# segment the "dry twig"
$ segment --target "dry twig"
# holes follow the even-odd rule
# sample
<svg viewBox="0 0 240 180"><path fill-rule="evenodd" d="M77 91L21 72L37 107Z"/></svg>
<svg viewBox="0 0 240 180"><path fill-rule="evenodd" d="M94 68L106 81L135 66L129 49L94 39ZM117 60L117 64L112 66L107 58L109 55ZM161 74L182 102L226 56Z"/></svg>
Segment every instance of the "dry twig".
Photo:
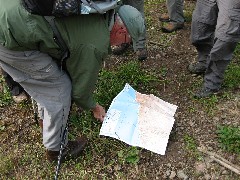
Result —
<svg viewBox="0 0 240 180"><path fill-rule="evenodd" d="M199 151L210 156L210 158L214 160L216 162L234 172L235 172L235 173L240 175L240 167L237 167L239 166L233 164L222 157L212 152L207 151L206 148L198 148Z"/></svg>

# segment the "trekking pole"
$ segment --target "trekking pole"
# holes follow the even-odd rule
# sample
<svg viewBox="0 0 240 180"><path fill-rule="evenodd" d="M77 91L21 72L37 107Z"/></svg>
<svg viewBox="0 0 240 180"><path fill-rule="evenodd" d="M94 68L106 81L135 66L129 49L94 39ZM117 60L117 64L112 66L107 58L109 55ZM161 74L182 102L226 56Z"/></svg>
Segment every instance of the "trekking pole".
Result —
<svg viewBox="0 0 240 180"><path fill-rule="evenodd" d="M37 106L36 102L31 96L32 106L34 114L34 119L36 124L39 125L38 121L38 117Z"/></svg>
<svg viewBox="0 0 240 180"><path fill-rule="evenodd" d="M63 133L62 141L61 141L59 153L58 158L58 160L55 173L55 178L53 179L57 180L58 178L58 176L60 168L62 155L64 148L65 143L67 135L68 127L68 123L67 123Z"/></svg>

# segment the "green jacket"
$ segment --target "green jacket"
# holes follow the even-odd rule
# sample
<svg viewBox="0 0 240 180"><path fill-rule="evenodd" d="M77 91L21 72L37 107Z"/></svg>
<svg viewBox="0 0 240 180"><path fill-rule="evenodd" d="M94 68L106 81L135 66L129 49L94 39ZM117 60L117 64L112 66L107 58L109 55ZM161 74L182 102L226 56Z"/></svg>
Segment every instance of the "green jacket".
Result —
<svg viewBox="0 0 240 180"><path fill-rule="evenodd" d="M79 106L85 109L93 108L96 104L93 97L93 93L102 61L107 56L109 45L109 32L107 22L102 14L92 14L90 15L84 15L60 18L55 19L57 26L62 36L70 51L70 57L66 60L67 69L70 75L72 82L73 89L72 93L73 99ZM30 50L38 50L47 53L55 59L60 59L60 54L61 52L58 46L53 39L53 33L51 27L42 16L34 15L27 12L22 6L19 0L0 0L0 44L11 50L21 51Z"/></svg>

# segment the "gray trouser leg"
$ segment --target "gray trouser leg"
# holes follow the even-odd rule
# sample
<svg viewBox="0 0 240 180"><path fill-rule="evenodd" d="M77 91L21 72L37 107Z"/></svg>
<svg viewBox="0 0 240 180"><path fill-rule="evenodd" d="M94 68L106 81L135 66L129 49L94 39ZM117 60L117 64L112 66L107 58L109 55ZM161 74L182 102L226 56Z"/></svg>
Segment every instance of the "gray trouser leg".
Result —
<svg viewBox="0 0 240 180"><path fill-rule="evenodd" d="M208 56L213 46L214 42L214 33L216 28L217 20L218 8L216 2L211 1L207 0L198 0L196 4L196 6L192 16L191 33L191 41L192 43L196 48L198 52L198 60L201 64L205 65L208 58Z"/></svg>
<svg viewBox="0 0 240 180"><path fill-rule="evenodd" d="M196 47L198 54L198 62L203 65L205 66L209 55L211 50L213 46L214 40L214 35L215 27L214 25L210 25L193 20L192 22L191 33L191 40L192 44Z"/></svg>
<svg viewBox="0 0 240 180"><path fill-rule="evenodd" d="M184 18L183 8L184 4L184 0L167 0L166 3L168 11L169 16L171 21L179 23L183 23L185 19Z"/></svg>
<svg viewBox="0 0 240 180"><path fill-rule="evenodd" d="M65 73L60 71L56 63L52 59L51 57L44 53L37 51L31 51L21 52L8 50L0 45L0 65L15 81L20 83L25 90L44 110L42 117L43 117L43 144L48 150L57 151L59 150L62 137L67 121L71 103L71 83L69 78Z"/></svg>
<svg viewBox="0 0 240 180"><path fill-rule="evenodd" d="M209 89L220 89L222 83L224 78L224 73L229 63L232 58L233 53L235 48L237 44L236 42L224 42L218 39L216 39L216 40L209 56L209 61L207 64L207 69L205 73L204 80L204 87L208 88Z"/></svg>
<svg viewBox="0 0 240 180"><path fill-rule="evenodd" d="M144 0L123 0L123 2L124 4L129 5L137 9L142 15L145 20L144 9ZM139 38L137 42L133 42L134 46L135 47L137 48L134 50L136 50L140 49L145 48L146 44L146 30L145 33L141 36Z"/></svg>
<svg viewBox="0 0 240 180"><path fill-rule="evenodd" d="M199 55L199 62L206 60L203 56L207 56L206 70L204 80L204 87L211 89L219 89L223 81L224 73L232 57L236 45L240 38L240 30L239 26L240 20L239 16L240 4L239 0L233 0L229 1L221 0L198 0L194 11L192 17L192 28L191 37L193 45L197 48ZM215 35L215 39L213 38Z"/></svg>

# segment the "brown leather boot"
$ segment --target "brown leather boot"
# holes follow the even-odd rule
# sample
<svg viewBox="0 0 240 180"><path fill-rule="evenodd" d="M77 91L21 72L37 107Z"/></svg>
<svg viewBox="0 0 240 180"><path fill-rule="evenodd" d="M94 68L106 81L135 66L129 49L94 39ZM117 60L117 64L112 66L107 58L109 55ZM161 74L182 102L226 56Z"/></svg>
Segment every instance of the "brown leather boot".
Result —
<svg viewBox="0 0 240 180"><path fill-rule="evenodd" d="M62 155L62 162L66 160L67 160L71 159L76 158L80 155L87 143L87 139L84 135L83 137L79 137L74 141L69 141L67 145L64 149ZM46 157L49 162L57 162L59 153L59 151L56 151L46 150Z"/></svg>
<svg viewBox="0 0 240 180"><path fill-rule="evenodd" d="M170 33L176 31L180 29L183 29L184 25L184 23L180 23L171 22L167 23L162 27L162 32L166 33Z"/></svg>
<svg viewBox="0 0 240 180"><path fill-rule="evenodd" d="M162 22L170 22L170 18L168 14L166 13L165 13L163 14L159 17L159 20Z"/></svg>

